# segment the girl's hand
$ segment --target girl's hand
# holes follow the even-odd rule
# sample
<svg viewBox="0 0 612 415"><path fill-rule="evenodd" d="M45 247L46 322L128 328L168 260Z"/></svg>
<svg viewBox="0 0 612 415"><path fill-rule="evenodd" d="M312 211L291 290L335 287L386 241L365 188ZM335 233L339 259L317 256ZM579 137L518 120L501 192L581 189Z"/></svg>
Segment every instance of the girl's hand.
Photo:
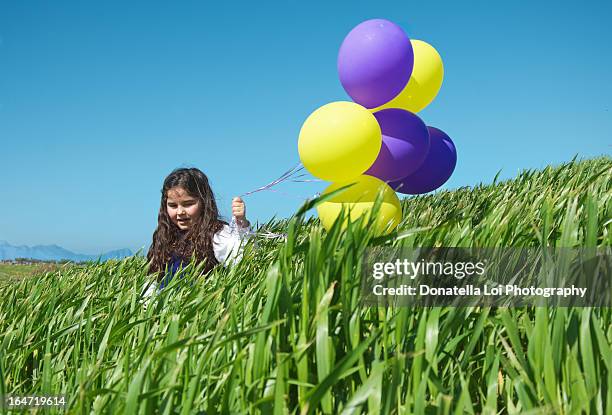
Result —
<svg viewBox="0 0 612 415"><path fill-rule="evenodd" d="M245 204L240 197L234 197L232 201L232 214L234 217L238 226L242 228L250 226L250 224L246 218L246 209Z"/></svg>

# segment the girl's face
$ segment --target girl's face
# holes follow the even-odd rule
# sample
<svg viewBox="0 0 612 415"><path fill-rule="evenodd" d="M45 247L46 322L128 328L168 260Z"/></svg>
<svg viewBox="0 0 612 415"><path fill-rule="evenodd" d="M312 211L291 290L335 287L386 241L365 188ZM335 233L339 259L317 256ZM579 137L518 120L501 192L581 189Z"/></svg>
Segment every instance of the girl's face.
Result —
<svg viewBox="0 0 612 415"><path fill-rule="evenodd" d="M188 230L195 222L199 216L201 208L199 200L189 195L185 189L181 187L173 187L167 191L167 195L166 210L172 222L182 230Z"/></svg>

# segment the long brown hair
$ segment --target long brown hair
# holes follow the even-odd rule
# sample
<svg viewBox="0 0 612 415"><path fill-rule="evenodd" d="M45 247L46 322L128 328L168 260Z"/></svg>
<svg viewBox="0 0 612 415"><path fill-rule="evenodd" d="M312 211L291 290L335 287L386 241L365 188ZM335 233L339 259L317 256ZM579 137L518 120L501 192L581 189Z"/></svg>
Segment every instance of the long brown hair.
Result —
<svg viewBox="0 0 612 415"><path fill-rule="evenodd" d="M151 272L157 273L157 280L161 281L166 266L174 255L188 262L194 253L198 261L205 261L204 272L208 272L218 264L213 252L213 237L226 223L220 219L218 210L212 189L205 174L197 168L180 168L172 171L165 179L161 191L161 201L158 216L158 225L152 237L152 244L147 255ZM166 207L168 191L175 187L181 187L192 197L198 199L200 206L200 212L199 216L188 230L182 231L170 219Z"/></svg>

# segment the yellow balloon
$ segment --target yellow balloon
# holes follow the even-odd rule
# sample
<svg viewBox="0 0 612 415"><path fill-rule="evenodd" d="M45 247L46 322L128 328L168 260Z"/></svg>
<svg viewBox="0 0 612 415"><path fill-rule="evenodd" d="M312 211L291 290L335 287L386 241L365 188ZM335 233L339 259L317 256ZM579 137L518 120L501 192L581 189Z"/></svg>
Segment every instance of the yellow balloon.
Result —
<svg viewBox="0 0 612 415"><path fill-rule="evenodd" d="M353 102L344 102L340 101L327 104L314 111L303 124L299 135L298 150L301 161L304 166L312 175L327 181L345 181L358 176L367 170L373 163L377 157L382 144L381 129L376 119L369 110Z"/></svg>
<svg viewBox="0 0 612 415"><path fill-rule="evenodd" d="M335 183L326 188L322 195L327 194L351 183L355 184L334 196L329 200L322 203L317 206L318 215L323 226L329 231L340 214L343 206L348 213L343 227L347 226L347 218L353 221L363 215L368 215L363 218L367 222L378 194L382 191L382 201L374 226L374 231L377 236L389 233L395 229L402 219L402 211L398 196L386 183L374 177L367 175L362 175L347 182Z"/></svg>
<svg viewBox="0 0 612 415"><path fill-rule="evenodd" d="M408 83L400 93L390 101L381 106L370 110L373 112L388 108L396 108L405 109L415 113L419 112L432 102L440 90L443 81L444 71L442 59L436 50L426 42L418 40L411 40L414 54L414 66L413 71Z"/></svg>

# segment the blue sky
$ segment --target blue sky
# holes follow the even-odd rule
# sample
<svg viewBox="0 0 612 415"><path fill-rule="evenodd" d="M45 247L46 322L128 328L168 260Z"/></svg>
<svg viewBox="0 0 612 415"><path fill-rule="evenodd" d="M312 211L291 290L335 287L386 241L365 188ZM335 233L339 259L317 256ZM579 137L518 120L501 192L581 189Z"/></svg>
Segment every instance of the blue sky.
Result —
<svg viewBox="0 0 612 415"><path fill-rule="evenodd" d="M584 158L611 153L612 118L610 114L611 54L610 2L472 2L342 1L194 2L53 2L0 0L0 126L1 160L0 238L14 244L57 244L78 252L93 253L124 247L135 249L149 244L156 225L162 180L175 167L196 166L208 174L223 214L228 215L231 197L264 185L298 162L297 139L302 122L318 107L332 101L349 100L337 77L336 56L344 36L358 23L371 18L385 18L400 24L411 38L426 40L438 50L445 64L445 79L437 99L419 114L426 123L446 131L459 150L456 170L443 189L490 183L499 169L501 178L514 177L520 169L537 168L570 160L576 154ZM324 188L325 184L290 183L277 188L286 194L263 192L246 197L248 217L253 221L291 215L307 197Z"/></svg>

